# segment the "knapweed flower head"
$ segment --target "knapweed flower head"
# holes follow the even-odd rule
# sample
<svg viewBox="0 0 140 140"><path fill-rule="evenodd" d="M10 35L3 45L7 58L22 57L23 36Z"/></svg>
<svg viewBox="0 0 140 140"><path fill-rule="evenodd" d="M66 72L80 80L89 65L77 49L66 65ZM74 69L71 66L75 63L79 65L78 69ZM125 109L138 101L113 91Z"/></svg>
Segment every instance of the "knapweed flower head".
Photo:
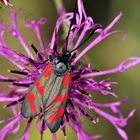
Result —
<svg viewBox="0 0 140 140"><path fill-rule="evenodd" d="M61 124L59 129L63 132L65 137L67 136L66 129L66 123L74 130L77 135L78 140L92 140L99 139L102 135L92 135L87 133L82 127L82 123L84 123L80 121L81 116L84 116L92 122L94 127L99 120L99 116L101 116L108 120L116 129L121 137L125 140L128 139L127 135L122 128L126 126L129 118L133 116L135 109L130 112L127 117L124 117L119 107L128 100L128 97L120 101L103 103L99 103L92 99L92 92L97 91L104 96L112 95L116 98L118 97L116 93L112 90L112 85L116 83L109 79L105 79L97 81L92 77L98 76L105 75L122 72L135 65L140 63L140 58L134 57L129 58L116 67L108 70L100 71L94 70L89 63L84 63L79 59L97 44L109 36L115 33L119 32L123 32L119 30L111 31L112 27L116 24L123 14L120 12L109 25L105 28L98 24L93 21L93 19L86 14L82 1L83 0L78 0L77 3L78 10L74 12L64 13L62 9L60 15L56 23L52 37L47 49L45 48L44 43L41 36L40 30L40 26L46 24L46 19L42 18L38 20L27 21L28 16L25 17L24 22L25 26L34 30L40 46L40 50L37 49L33 43L29 40L29 44L26 43L18 27L17 18L20 10L17 10L14 14L12 7L8 4L9 13L12 26L5 25L4 23L0 23L0 55L5 58L18 68L18 70L9 70L12 76L6 76L0 75L0 81L10 83L5 87L11 90L8 94L1 88L0 95L0 102L5 103L4 109L10 109L14 115L9 118L0 121L1 124L5 123L5 125L0 131L0 140L4 140L8 135L17 133L20 128L20 120L26 121L27 125L22 135L18 140L29 140L30 132L30 128L33 121L35 121L33 117L25 118L21 111L22 110L16 107L24 105L25 99L29 95L29 90L35 85L40 90L39 93L44 92L39 82L37 82L40 76L44 71L57 56L61 57L64 50L70 50L72 58L70 62L72 67L71 71L72 75L71 83L69 88L68 97L65 97L67 104L65 110L59 110L60 113L57 113L52 120L59 119L60 116L62 119ZM27 55L24 55L9 48L4 38L5 32L9 32L11 36L15 37L19 42L25 51ZM43 114L48 112L45 110L47 112L42 111L34 117L38 120L36 120L37 128L41 135L41 139L43 139L43 134L48 126L44 117ZM66 38L63 45L59 48L57 42L59 42L58 33L63 23L67 24L69 27ZM95 33L98 35L81 51L77 50L88 40L88 38ZM87 111L87 109L92 110L96 117L94 119ZM65 99L61 96L57 97L55 101L61 102ZM34 105L36 106L30 108L32 112L36 112L37 104ZM105 108L111 109L112 113L108 113L103 110ZM52 133L52 138L56 140L56 133ZM35 58L30 49L33 49L36 54ZM33 100L36 98L35 94L33 98L29 98L29 100ZM48 104L46 102L46 106L43 106L43 111ZM32 47L27 47L30 45Z"/></svg>

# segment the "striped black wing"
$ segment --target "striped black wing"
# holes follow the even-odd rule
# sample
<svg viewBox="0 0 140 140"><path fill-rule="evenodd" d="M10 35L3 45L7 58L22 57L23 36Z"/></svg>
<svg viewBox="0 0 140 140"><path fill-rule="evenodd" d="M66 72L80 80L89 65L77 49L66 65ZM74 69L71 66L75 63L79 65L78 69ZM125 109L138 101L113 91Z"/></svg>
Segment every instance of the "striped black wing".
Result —
<svg viewBox="0 0 140 140"><path fill-rule="evenodd" d="M25 97L24 101L22 105L21 110L22 115L26 118L29 118L34 117L41 113L43 109L46 104L46 102L48 99L50 95L52 88L53 85L56 79L56 75L54 74L52 69L53 69L52 63L50 63L45 69L43 73L41 75L36 81L32 88L30 89L28 93Z"/></svg>
<svg viewBox="0 0 140 140"><path fill-rule="evenodd" d="M67 73L63 76L57 76L55 83L54 82L53 87L49 98L46 103L45 114L45 122L52 133L56 132L59 128L62 121L63 116L65 111L67 100L69 92L72 75L72 73Z"/></svg>

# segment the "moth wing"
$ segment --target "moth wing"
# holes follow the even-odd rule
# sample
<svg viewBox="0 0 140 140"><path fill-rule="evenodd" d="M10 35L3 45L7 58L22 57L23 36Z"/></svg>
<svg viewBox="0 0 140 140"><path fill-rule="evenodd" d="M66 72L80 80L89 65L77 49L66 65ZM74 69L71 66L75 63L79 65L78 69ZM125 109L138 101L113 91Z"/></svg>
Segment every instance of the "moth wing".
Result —
<svg viewBox="0 0 140 140"><path fill-rule="evenodd" d="M50 97L50 101L49 99L47 103L46 101L45 117L44 115L45 119L45 122L52 133L56 132L59 128L61 124L62 120L66 107L68 95L70 88L71 79L72 77L72 73L67 73L62 77L63 76L59 77L59 76L57 77L55 82L53 86L53 91L52 89L51 95L54 97ZM47 107L49 101L50 102L52 103L48 106Z"/></svg>
<svg viewBox="0 0 140 140"><path fill-rule="evenodd" d="M52 87L51 88L52 83L54 83L56 77L52 71L52 64L50 63L45 69L44 71L39 78L38 78L33 86L25 97L24 101L22 105L21 110L22 115L26 118L34 117L41 113L42 112L42 108L44 108L44 95L46 100L49 95L49 91L50 91Z"/></svg>

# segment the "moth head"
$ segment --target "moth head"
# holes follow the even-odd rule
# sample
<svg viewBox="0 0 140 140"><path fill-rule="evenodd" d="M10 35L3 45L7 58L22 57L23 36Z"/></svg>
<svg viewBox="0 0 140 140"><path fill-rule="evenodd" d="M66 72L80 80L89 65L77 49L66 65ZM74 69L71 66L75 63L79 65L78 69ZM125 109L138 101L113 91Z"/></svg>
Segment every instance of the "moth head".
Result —
<svg viewBox="0 0 140 140"><path fill-rule="evenodd" d="M69 60L71 56L71 52L67 51L65 51L62 53L62 57L67 60Z"/></svg>

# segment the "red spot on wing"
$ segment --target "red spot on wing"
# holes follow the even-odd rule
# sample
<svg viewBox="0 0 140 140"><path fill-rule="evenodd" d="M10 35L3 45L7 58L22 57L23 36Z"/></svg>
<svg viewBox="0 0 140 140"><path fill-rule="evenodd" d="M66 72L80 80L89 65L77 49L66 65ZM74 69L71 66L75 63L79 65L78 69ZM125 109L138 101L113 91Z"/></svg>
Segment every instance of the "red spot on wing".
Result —
<svg viewBox="0 0 140 140"><path fill-rule="evenodd" d="M48 118L48 123L53 123L59 118L63 116L61 115L63 115L65 111L64 108L60 107L62 108L58 108L60 109L57 111L58 112L52 115Z"/></svg>
<svg viewBox="0 0 140 140"><path fill-rule="evenodd" d="M71 73L67 73L64 77L63 82L63 84L67 89L70 83L72 78L72 74Z"/></svg>
<svg viewBox="0 0 140 140"><path fill-rule="evenodd" d="M63 98L64 101L67 100L68 96L68 92L67 94L66 92Z"/></svg>
<svg viewBox="0 0 140 140"><path fill-rule="evenodd" d="M37 113L36 112L36 108L35 104L31 104L30 106L30 110L32 113L33 114Z"/></svg>
<svg viewBox="0 0 140 140"><path fill-rule="evenodd" d="M44 87L39 87L38 89L38 93L42 96L44 95Z"/></svg>
<svg viewBox="0 0 140 140"><path fill-rule="evenodd" d="M51 115L48 119L48 123L52 123L57 119L55 114Z"/></svg>
<svg viewBox="0 0 140 140"><path fill-rule="evenodd" d="M35 83L37 89L37 93L39 93L42 97L44 94L44 87L42 86L41 85L39 78Z"/></svg>
<svg viewBox="0 0 140 140"><path fill-rule="evenodd" d="M44 77L46 77L46 78L50 76L52 71L52 64L50 63L46 68L44 73Z"/></svg>
<svg viewBox="0 0 140 140"><path fill-rule="evenodd" d="M40 85L40 83L39 78L35 83L36 87L39 87Z"/></svg>
<svg viewBox="0 0 140 140"><path fill-rule="evenodd" d="M67 100L68 96L68 93L65 93L64 96L56 96L56 99L55 97L54 102L58 102L61 103L63 101Z"/></svg>
<svg viewBox="0 0 140 140"><path fill-rule="evenodd" d="M57 118L61 117L64 113L65 109L64 111L64 108L61 107L58 111L57 114Z"/></svg>
<svg viewBox="0 0 140 140"><path fill-rule="evenodd" d="M62 96L55 96L57 97L53 100L56 102L62 102L63 98Z"/></svg>
<svg viewBox="0 0 140 140"><path fill-rule="evenodd" d="M33 102L35 97L33 93L29 93L27 96L27 98L29 102Z"/></svg>

